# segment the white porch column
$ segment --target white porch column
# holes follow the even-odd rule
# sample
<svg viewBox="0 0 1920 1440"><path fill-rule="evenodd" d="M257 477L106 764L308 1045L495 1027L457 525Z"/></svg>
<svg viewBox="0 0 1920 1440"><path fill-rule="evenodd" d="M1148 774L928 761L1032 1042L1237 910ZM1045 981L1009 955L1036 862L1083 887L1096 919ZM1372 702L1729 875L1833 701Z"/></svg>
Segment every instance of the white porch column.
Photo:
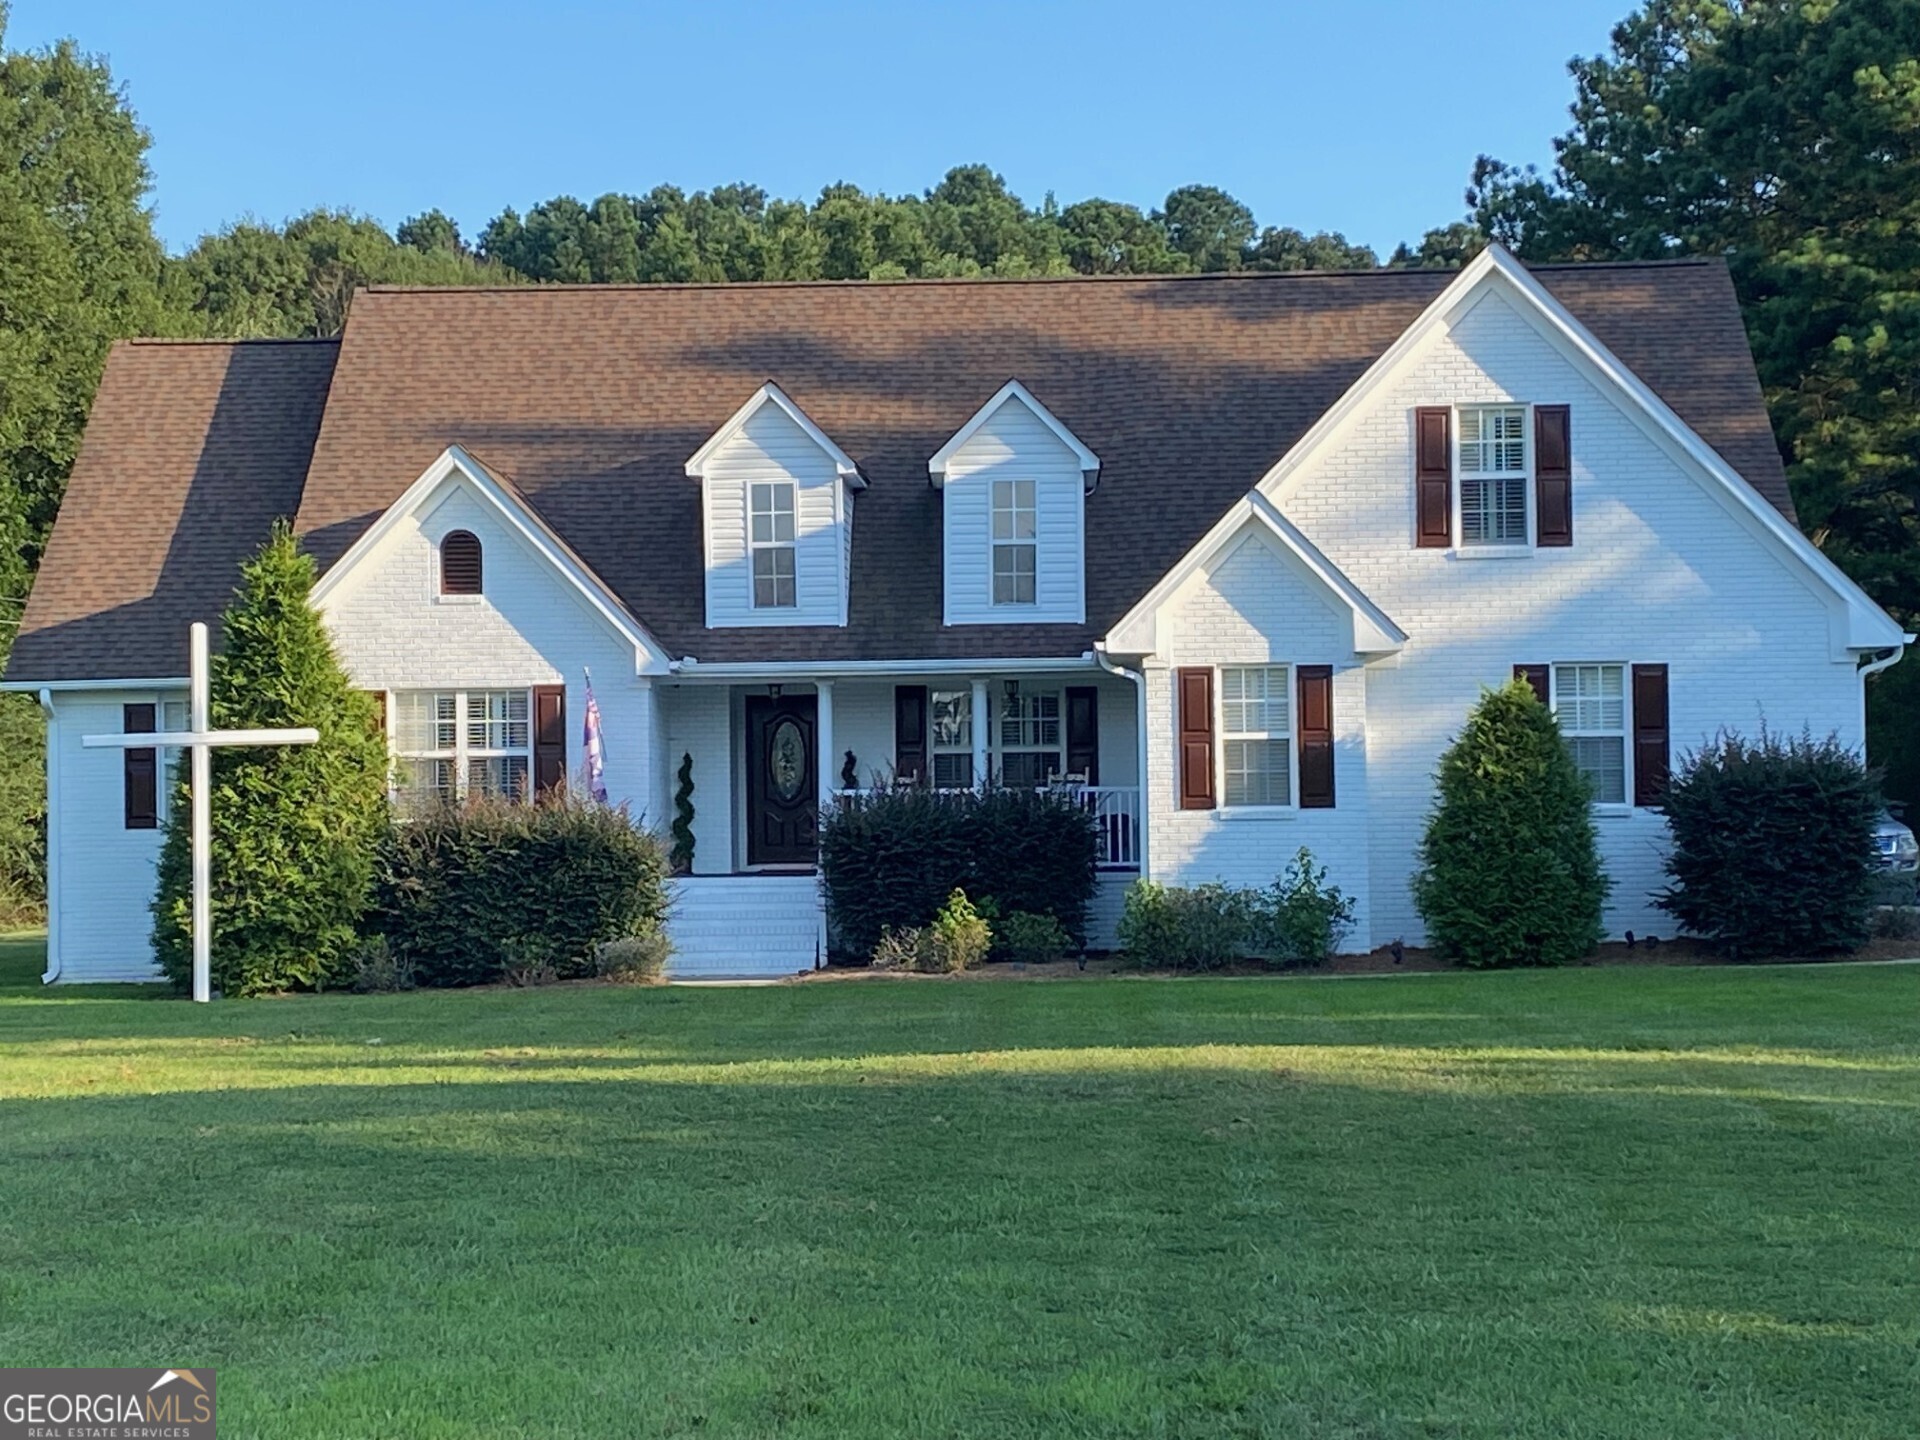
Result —
<svg viewBox="0 0 1920 1440"><path fill-rule="evenodd" d="M816 736L818 783L818 802L823 809L832 805L838 781L839 756L835 742L833 722L833 686L831 680L816 680L817 709Z"/></svg>
<svg viewBox="0 0 1920 1440"><path fill-rule="evenodd" d="M988 692L989 680L975 677L971 682L971 714L973 786L977 789L986 787L988 779L990 709Z"/></svg>

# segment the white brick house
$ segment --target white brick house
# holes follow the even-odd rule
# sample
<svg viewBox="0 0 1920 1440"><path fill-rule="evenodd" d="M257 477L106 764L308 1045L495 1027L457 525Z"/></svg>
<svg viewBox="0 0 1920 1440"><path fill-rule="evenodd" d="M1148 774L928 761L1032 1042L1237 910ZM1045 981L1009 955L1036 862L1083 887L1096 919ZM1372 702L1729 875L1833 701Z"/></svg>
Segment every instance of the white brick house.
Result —
<svg viewBox="0 0 1920 1440"><path fill-rule="evenodd" d="M150 762L79 748L82 733L157 725L180 695L185 624L216 617L238 561L285 514L324 567L316 599L355 683L384 693L399 792L549 784L574 762L588 674L604 717L609 792L664 825L682 758L693 764L697 849L673 922L683 971L782 973L816 964L824 935L812 860L817 813L849 782L1068 784L1104 817L1095 943L1109 943L1123 888L1137 878L1265 884L1304 844L1359 903L1358 946L1423 938L1408 885L1438 757L1483 687L1524 673L1554 706L1595 784L1603 856L1616 883L1608 928L1653 931L1665 824L1651 806L1672 757L1723 727L1809 728L1863 744L1863 678L1911 640L1798 532L1724 269L1710 264L1523 268L1496 248L1462 271L1141 280L363 292L338 343L117 347L5 681L47 708L52 981L144 977L159 802Z"/></svg>

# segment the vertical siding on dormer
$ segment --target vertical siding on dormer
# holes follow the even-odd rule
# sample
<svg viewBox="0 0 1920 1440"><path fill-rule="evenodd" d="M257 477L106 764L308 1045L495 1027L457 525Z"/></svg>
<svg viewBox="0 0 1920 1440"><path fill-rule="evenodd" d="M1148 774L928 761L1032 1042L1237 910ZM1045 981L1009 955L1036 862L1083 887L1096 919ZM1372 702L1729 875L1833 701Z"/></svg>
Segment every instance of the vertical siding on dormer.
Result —
<svg viewBox="0 0 1920 1440"><path fill-rule="evenodd" d="M1010 397L947 463L943 496L945 624L1078 623L1084 621L1084 478L1077 456L1019 399ZM995 479L1032 479L1035 483L1037 546L1036 605L995 607L991 602L991 482Z"/></svg>
<svg viewBox="0 0 1920 1440"><path fill-rule="evenodd" d="M734 436L708 458L702 483L706 554L706 615L708 628L844 624L850 503L832 460L776 404L763 405ZM796 484L796 607L776 610L754 610L747 539L750 484L788 479Z"/></svg>

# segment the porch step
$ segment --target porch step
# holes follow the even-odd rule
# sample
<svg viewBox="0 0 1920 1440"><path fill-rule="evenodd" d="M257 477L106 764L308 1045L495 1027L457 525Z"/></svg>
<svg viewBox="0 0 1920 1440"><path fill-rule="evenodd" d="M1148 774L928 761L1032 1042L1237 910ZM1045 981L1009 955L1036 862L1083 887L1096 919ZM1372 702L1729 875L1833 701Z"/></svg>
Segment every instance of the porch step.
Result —
<svg viewBox="0 0 1920 1440"><path fill-rule="evenodd" d="M676 950L668 968L672 976L783 976L813 969L821 954L823 928L817 880L811 875L684 877L672 882L673 904L666 928Z"/></svg>

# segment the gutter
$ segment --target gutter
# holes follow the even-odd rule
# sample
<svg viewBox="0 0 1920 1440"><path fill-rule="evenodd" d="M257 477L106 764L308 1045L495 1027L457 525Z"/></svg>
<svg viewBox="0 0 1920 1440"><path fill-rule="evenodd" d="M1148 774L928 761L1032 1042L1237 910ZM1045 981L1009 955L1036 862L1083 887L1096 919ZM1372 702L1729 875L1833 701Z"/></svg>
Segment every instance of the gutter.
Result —
<svg viewBox="0 0 1920 1440"><path fill-rule="evenodd" d="M1136 761L1140 802L1138 820L1138 841L1141 879L1150 878L1148 835L1151 811L1151 788L1148 768L1147 709L1147 693L1144 672L1118 665L1109 659L1102 644L1082 658L1091 659L1102 671L1131 682L1136 690Z"/></svg>
<svg viewBox="0 0 1920 1440"><path fill-rule="evenodd" d="M871 676L956 675L974 676L1053 672L1091 668L1095 660L1091 651L1076 657L975 658L940 660L866 660L758 662L702 662L690 655L670 664L670 674L679 680L801 680Z"/></svg>
<svg viewBox="0 0 1920 1440"><path fill-rule="evenodd" d="M46 967L41 978L43 984L53 984L60 977L59 919L55 898L59 891L59 848L56 842L59 810L57 747L57 719L51 687L40 687L37 699L46 719L45 753L47 818L46 833L46 866L47 936Z"/></svg>

